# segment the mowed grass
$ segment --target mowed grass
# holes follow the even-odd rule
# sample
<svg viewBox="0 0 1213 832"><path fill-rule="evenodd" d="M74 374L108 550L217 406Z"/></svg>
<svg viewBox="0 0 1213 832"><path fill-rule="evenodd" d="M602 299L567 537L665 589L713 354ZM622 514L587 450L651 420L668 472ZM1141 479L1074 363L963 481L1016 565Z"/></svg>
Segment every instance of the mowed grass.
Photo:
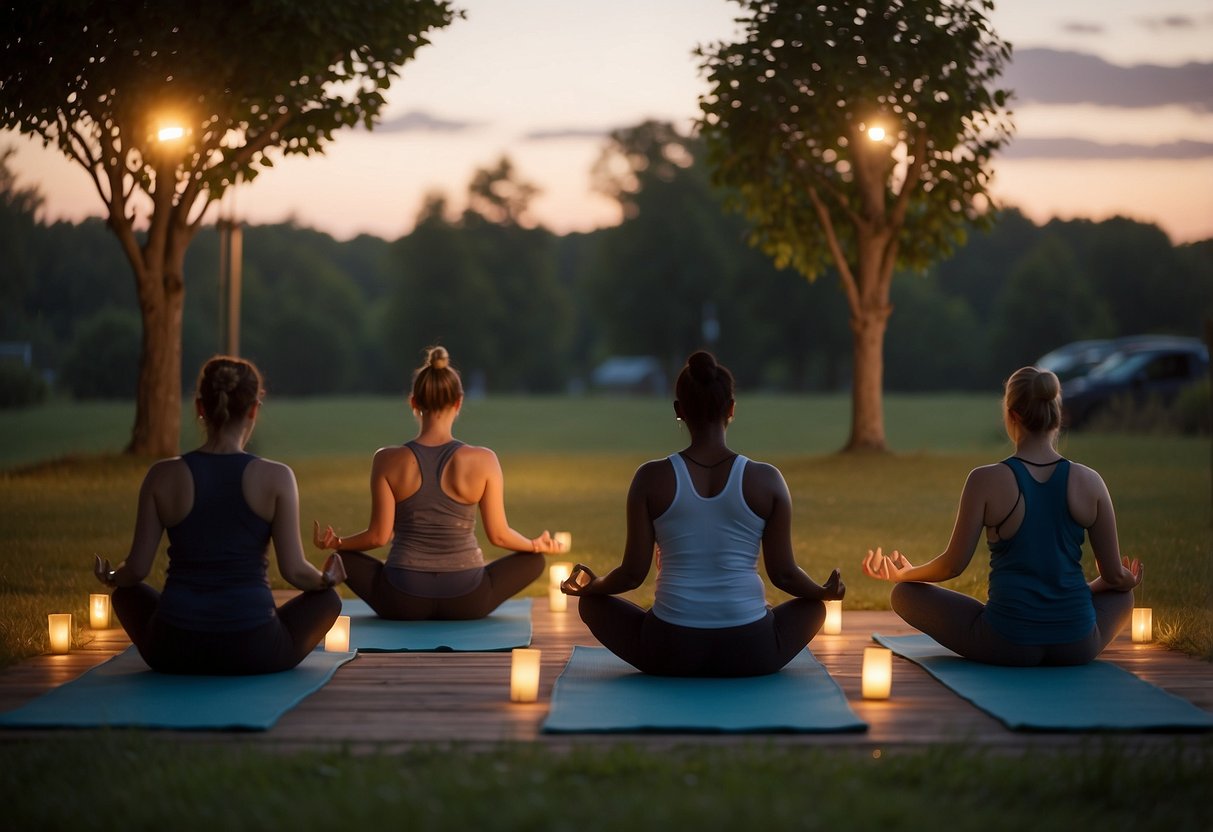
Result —
<svg viewBox="0 0 1213 832"><path fill-rule="evenodd" d="M899 548L918 563L935 555L946 545L962 483L970 469L1002 457L1011 449L1001 431L997 396L888 396L885 409L892 454L846 456L835 452L847 439L849 401L845 396L804 397L743 397L729 438L737 450L782 468L795 500L794 540L798 561L819 582L835 567L843 570L849 609L887 608L888 586L861 576L858 562L869 547ZM75 613L77 645L91 638L84 623L88 593L99 588L90 574L94 551L119 562L129 546L137 491L148 461L116 455L129 431L130 405L72 406L58 403L32 411L0 414L0 467L0 531L7 544L0 553L0 667L47 649L46 613L60 611ZM456 430L462 439L497 449L506 473L507 508L512 525L529 536L545 528L573 533L572 558L603 572L618 562L624 542L623 501L635 466L683 447L687 438L666 401L650 399L493 398L468 402ZM1210 465L1207 439L1076 434L1063 439L1063 452L1102 471L1116 502L1123 551L1144 560L1147 576L1137 601L1154 609L1156 632L1168 646L1213 659L1213 534L1210 529ZM367 521L369 459L376 447L406 440L416 429L401 401L388 398L281 401L268 400L251 450L293 465L299 479L305 541L313 518L347 533L362 529ZM987 553L981 544L967 572L948 585L984 598ZM633 598L644 605L652 601L652 576ZM183 448L197 444L196 425L183 426ZM166 558L160 554L151 581L160 585ZM538 581L525 594L539 596L544 588ZM275 586L285 585L272 569ZM490 558L501 553L485 545Z"/></svg>
<svg viewBox="0 0 1213 832"><path fill-rule="evenodd" d="M592 744L563 751L522 744L479 751L423 747L397 753L297 750L287 754L247 746L158 741L155 736L115 732L92 735L90 742L52 737L8 747L9 765L0 766L0 795L9 829L111 830L120 827L209 832L402 828L412 830L578 830L827 830L926 829L1144 832L1207 832L1213 821L1207 786L1213 778L1213 746L1189 744L1145 753L1116 743L1052 749L1040 745L1027 752L994 752L957 744L915 751L879 751L768 745L760 742L653 749Z"/></svg>

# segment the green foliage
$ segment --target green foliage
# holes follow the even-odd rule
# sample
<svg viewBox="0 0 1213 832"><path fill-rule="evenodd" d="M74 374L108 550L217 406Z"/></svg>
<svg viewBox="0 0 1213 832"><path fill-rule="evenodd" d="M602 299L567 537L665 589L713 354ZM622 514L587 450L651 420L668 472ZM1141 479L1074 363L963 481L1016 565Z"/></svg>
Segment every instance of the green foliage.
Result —
<svg viewBox="0 0 1213 832"><path fill-rule="evenodd" d="M1041 345L1052 342L1059 345L1083 339L1109 337L1116 333L1115 324L1106 300L1095 291L1069 246L1058 236L1048 233L1021 256L1002 289L997 301L997 317L993 323L991 354L995 365L1007 368L1007 373L1018 367L1030 364L1042 355Z"/></svg>
<svg viewBox="0 0 1213 832"><path fill-rule="evenodd" d="M100 310L82 322L77 334L69 346L60 377L61 384L77 399L129 399L134 398L140 352L140 325L138 316L129 310L109 307Z"/></svg>
<svg viewBox="0 0 1213 832"><path fill-rule="evenodd" d="M1006 90L992 88L1011 52L991 29L986 15L993 6L988 0L887 2L875 0L804 3L739 0L745 33L740 43L717 43L699 50L711 89L701 100L700 130L706 139L714 180L729 190L733 206L745 213L753 229L753 240L782 267L789 265L812 279L836 262L818 205L828 213L842 253L853 257L865 238L888 221L895 235L897 264L921 270L962 243L969 222L985 220L990 158L1010 137ZM871 141L864 133L874 125L886 130L885 143ZM897 147L914 163L907 169Z"/></svg>
<svg viewBox="0 0 1213 832"><path fill-rule="evenodd" d="M433 29L447 26L457 14L445 0L385 4L368 0L326 4L263 0L221 13L206 5L177 0L153 3L60 1L7 5L0 20L0 81L5 93L0 111L0 126L38 136L90 170L134 170L137 183L146 189L155 177L155 129L168 122L188 127L181 167L187 179L216 197L238 179L249 181L272 162L264 152L273 147L288 155L320 153L338 128L373 124L384 103L383 93Z"/></svg>
<svg viewBox="0 0 1213 832"><path fill-rule="evenodd" d="M36 370L14 360L0 360L0 409L24 408L44 402L49 392L47 383Z"/></svg>

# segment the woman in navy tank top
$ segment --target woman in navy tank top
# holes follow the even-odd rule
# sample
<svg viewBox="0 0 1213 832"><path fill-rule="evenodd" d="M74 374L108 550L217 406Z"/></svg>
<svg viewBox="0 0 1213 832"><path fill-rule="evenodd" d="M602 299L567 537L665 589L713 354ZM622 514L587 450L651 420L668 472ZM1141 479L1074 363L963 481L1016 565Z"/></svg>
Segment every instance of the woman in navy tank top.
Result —
<svg viewBox="0 0 1213 832"><path fill-rule="evenodd" d="M916 568L899 552L869 551L862 568L871 577L894 582L890 605L905 621L963 657L986 663L1013 666L1084 664L1096 657L1127 624L1134 604L1132 590L1142 581L1141 563L1120 555L1114 510L1106 484L1095 470L1063 458L1055 448L1062 420L1060 383L1052 372L1024 366L1006 382L1003 408L1006 431L1016 447L1013 457L972 470L965 484L951 539L943 554ZM985 605L971 596L933 585L960 575L969 564L983 529L991 553L988 600ZM1081 566L1082 544L1088 532L1099 577L1087 582Z"/></svg>
<svg viewBox="0 0 1213 832"><path fill-rule="evenodd" d="M331 526L314 525L314 543L318 548L339 550L348 574L348 586L382 618L403 620L483 618L542 574L545 554L561 551L548 531L530 539L509 526L504 506L504 478L497 456L488 448L466 445L453 437L453 424L464 402L461 380L444 347L429 348L426 361L414 374L410 405L421 426L415 439L403 445L381 448L374 455L371 472L371 516L366 530L340 537ZM478 510L489 542L513 553L486 563L474 532ZM392 543L385 562L362 551Z"/></svg>
<svg viewBox="0 0 1213 832"><path fill-rule="evenodd" d="M127 559L114 571L107 560L96 558L95 573L99 580L113 588L114 613L151 669L171 673L229 675L269 673L292 669L318 644L340 613L341 600L332 587L346 577L340 558L330 557L322 572L306 561L299 533L298 494L294 474L288 466L244 452L261 409L262 379L256 367L243 359L219 356L207 361L198 377L196 410L206 429L206 441L197 450L152 464L140 489L134 537ZM272 539L281 576L304 592L277 608L267 578L267 548ZM162 593L145 584L162 536L167 532L169 540L167 577Z"/></svg>
<svg viewBox="0 0 1213 832"><path fill-rule="evenodd" d="M674 411L690 432L690 445L679 453L643 464L636 472L627 499L627 537L621 565L599 578L589 568L579 564L561 589L579 598L579 615L602 645L644 673L669 676L730 677L765 675L779 671L799 653L819 630L825 619L825 600L841 599L846 591L837 569L819 586L796 564L791 543L791 496L781 473L771 465L751 461L729 449L725 434L734 414L733 376L708 352L691 354L676 383ZM641 586L651 568L656 550L658 572L654 607L647 611L617 595ZM760 550L766 573L774 586L795 597L772 609L766 604L765 587L757 571Z"/></svg>

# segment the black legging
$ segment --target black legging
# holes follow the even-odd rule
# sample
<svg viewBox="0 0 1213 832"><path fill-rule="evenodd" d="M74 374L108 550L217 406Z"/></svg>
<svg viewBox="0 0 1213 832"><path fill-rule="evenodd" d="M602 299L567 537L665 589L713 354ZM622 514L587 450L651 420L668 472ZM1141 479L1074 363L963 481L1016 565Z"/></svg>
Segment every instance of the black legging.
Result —
<svg viewBox="0 0 1213 832"><path fill-rule="evenodd" d="M825 607L822 601L799 598L792 599L768 611L765 617L749 624L724 628L692 628L665 622L652 613L618 596L592 595L579 597L579 614L593 634L606 648L642 672L654 675L692 677L736 677L766 675L779 671L804 648L825 622Z"/></svg>
<svg viewBox="0 0 1213 832"><path fill-rule="evenodd" d="M893 586L890 600L892 608L909 624L964 658L983 663L1008 666L1077 665L1092 661L1117 635L1130 620L1134 602L1132 592L1107 591L1092 594L1096 623L1092 631L1084 638L1068 643L1049 645L1024 645L1010 641L994 630L985 617L985 605L971 596L929 583L903 582Z"/></svg>
<svg viewBox="0 0 1213 832"><path fill-rule="evenodd" d="M341 610L341 598L334 589L304 592L277 608L275 618L250 630L230 632L214 632L187 630L160 621L156 613L161 593L147 585L142 584L114 589L112 603L116 616L142 657L152 669L162 673L213 675L247 675L280 672L295 667L314 649L334 623Z"/></svg>
<svg viewBox="0 0 1213 832"><path fill-rule="evenodd" d="M544 555L536 553L515 552L486 564L483 578L478 586L467 594L450 598L428 598L407 594L392 585L384 573L384 562L363 552L342 550L341 555L347 574L346 584L382 618L393 620L467 620L483 618L540 576L544 567Z"/></svg>

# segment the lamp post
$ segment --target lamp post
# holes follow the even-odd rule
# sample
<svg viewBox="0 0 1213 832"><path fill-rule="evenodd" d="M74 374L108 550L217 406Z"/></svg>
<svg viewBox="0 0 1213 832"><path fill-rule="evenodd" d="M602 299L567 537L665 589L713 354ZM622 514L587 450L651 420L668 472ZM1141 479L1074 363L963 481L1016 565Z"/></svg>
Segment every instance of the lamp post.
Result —
<svg viewBox="0 0 1213 832"><path fill-rule="evenodd" d="M219 305L219 350L234 357L239 354L242 269L242 224L231 215L217 220L220 244Z"/></svg>

